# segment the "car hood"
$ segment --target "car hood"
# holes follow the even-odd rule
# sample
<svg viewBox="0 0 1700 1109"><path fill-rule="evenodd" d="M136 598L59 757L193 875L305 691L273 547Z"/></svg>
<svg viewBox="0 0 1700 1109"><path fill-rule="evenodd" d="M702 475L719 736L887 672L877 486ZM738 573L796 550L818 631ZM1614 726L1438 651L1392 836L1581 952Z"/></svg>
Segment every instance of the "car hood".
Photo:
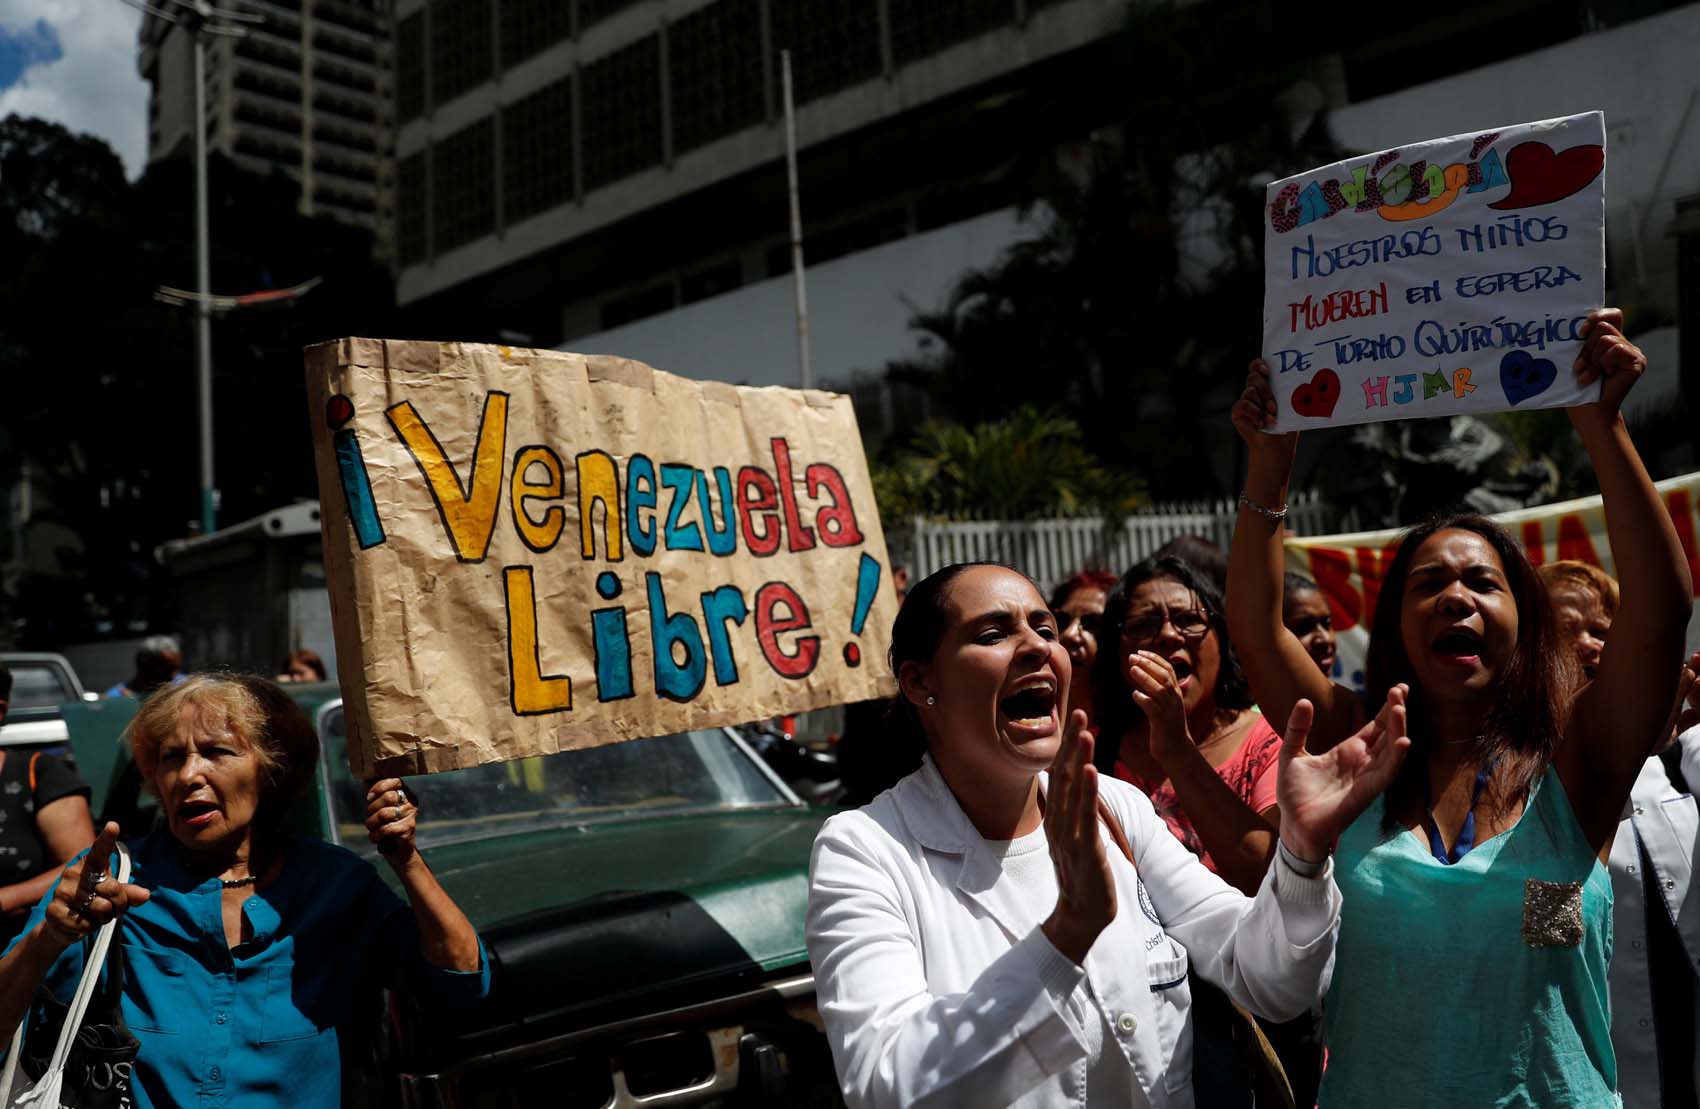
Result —
<svg viewBox="0 0 1700 1109"><path fill-rule="evenodd" d="M425 853L435 874L480 931L493 962L494 986L490 1000L451 1029L447 1051L461 1056L550 1035L743 993L787 974L808 973L804 933L810 848L827 809L786 808L674 816L569 827L428 848Z"/></svg>
<svg viewBox="0 0 1700 1109"><path fill-rule="evenodd" d="M587 901L604 901L635 893L679 893L693 900L740 942L752 959L768 970L798 960L802 950L802 918L806 901L809 852L827 810L787 808L692 814L572 826L431 847L424 852L438 878L480 931L498 930Z"/></svg>

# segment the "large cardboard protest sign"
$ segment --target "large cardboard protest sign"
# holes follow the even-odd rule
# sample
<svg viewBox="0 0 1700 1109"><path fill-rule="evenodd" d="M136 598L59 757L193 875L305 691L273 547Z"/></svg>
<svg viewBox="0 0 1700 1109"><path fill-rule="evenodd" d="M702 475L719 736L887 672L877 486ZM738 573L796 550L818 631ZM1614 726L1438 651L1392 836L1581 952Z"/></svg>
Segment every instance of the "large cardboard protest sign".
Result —
<svg viewBox="0 0 1700 1109"><path fill-rule="evenodd" d="M1285 545L1287 568L1316 582L1329 601L1337 642L1336 680L1361 689L1369 633L1381 587L1405 528L1351 534L1287 538ZM1602 498L1595 496L1499 514L1492 517L1520 540L1528 557L1537 566L1560 560L1578 560L1598 567L1615 576L1616 570L1608 539ZM1692 473L1656 483L1696 581L1700 575L1700 473ZM1700 614L1697 610L1689 639L1695 645L1700 628Z"/></svg>
<svg viewBox="0 0 1700 1109"><path fill-rule="evenodd" d="M883 662L895 606L881 529L851 402L831 393L692 382L625 359L474 345L347 339L308 348L307 368L339 675L349 705L350 761L356 775L431 772L776 715L890 693Z"/></svg>
<svg viewBox="0 0 1700 1109"><path fill-rule="evenodd" d="M1571 405L1597 398L1599 386L1578 387L1572 368L1581 346L1580 325L1604 297L1604 115L1592 113L1441 139L1354 158L1270 184L1267 195L1263 356L1272 369L1279 431L1407 418Z"/></svg>

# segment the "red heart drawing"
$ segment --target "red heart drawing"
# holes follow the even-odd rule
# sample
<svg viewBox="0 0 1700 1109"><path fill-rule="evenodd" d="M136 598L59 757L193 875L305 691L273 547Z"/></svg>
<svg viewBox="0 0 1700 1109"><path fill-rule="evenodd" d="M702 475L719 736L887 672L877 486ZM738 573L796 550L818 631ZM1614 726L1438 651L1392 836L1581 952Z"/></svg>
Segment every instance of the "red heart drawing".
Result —
<svg viewBox="0 0 1700 1109"><path fill-rule="evenodd" d="M1511 192L1487 207L1498 210L1522 209L1552 203L1572 195L1584 188L1601 173L1604 163L1603 146L1593 144L1573 146L1556 155L1546 143L1528 141L1519 144L1511 150L1505 161L1505 168L1511 182Z"/></svg>
<svg viewBox="0 0 1700 1109"><path fill-rule="evenodd" d="M1331 415L1340 396L1341 387L1339 379L1334 369L1321 369L1309 382L1296 387L1291 398L1291 405L1296 414L1309 417L1327 418Z"/></svg>

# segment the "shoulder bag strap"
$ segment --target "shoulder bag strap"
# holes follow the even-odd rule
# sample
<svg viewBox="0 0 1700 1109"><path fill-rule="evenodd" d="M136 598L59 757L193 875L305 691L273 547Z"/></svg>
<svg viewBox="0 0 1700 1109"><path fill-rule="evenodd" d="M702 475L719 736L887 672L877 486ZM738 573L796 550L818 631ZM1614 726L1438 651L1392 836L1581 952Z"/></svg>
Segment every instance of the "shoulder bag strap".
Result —
<svg viewBox="0 0 1700 1109"><path fill-rule="evenodd" d="M114 919L102 926L96 935L81 978L69 1008L65 1022L47 1073L51 1074L63 1070L92 996L99 984L101 969L117 928L118 920ZM116 880L122 883L130 880L131 862L128 851L121 842L114 846L120 863Z"/></svg>
<svg viewBox="0 0 1700 1109"><path fill-rule="evenodd" d="M1135 862L1131 846L1117 816L1101 793L1097 798L1097 808L1099 819L1105 826L1113 841L1131 865ZM1041 787L1038 798L1041 814L1045 806L1045 791Z"/></svg>

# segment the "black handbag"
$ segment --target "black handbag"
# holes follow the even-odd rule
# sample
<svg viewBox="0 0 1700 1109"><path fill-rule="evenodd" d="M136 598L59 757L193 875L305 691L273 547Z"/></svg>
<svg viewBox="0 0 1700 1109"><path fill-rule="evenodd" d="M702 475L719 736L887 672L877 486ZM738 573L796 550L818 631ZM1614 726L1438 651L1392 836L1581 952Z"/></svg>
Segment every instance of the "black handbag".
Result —
<svg viewBox="0 0 1700 1109"><path fill-rule="evenodd" d="M70 1005L62 1004L44 988L11 1044L16 1060L8 1060L4 1079L0 1081L0 1109L132 1109L133 1064L140 1047L121 1014L125 964L122 944L117 942L115 921L85 941L84 979ZM128 855L121 857L119 881L128 880ZM74 1022L73 1036L66 1038L67 1024ZM24 1082L14 1081L13 1069Z"/></svg>

